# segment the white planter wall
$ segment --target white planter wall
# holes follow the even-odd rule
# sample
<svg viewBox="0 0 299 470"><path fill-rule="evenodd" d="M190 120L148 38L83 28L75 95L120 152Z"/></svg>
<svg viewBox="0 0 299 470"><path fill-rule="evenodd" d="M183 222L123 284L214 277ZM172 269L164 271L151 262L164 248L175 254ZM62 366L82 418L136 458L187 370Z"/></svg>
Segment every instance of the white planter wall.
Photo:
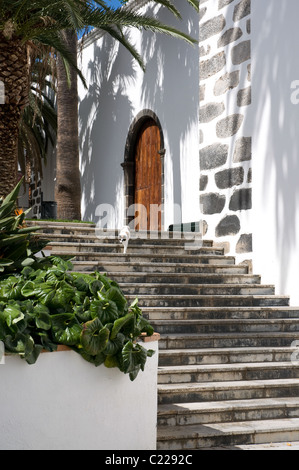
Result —
<svg viewBox="0 0 299 470"><path fill-rule="evenodd" d="M4 365L0 365L0 378L3 385L0 396L0 450L156 450L157 394L158 341L148 342L142 345L149 349L153 349L157 352L146 363L145 371L140 373L134 382L117 369L107 369L104 365L97 368L83 360L78 354L70 350L41 354L36 364L31 367L18 357L6 356Z"/></svg>

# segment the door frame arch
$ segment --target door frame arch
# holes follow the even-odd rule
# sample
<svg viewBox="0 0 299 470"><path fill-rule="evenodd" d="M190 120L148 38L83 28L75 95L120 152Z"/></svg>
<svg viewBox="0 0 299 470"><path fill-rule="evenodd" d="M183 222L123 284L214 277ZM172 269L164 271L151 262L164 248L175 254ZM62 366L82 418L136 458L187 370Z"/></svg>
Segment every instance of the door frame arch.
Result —
<svg viewBox="0 0 299 470"><path fill-rule="evenodd" d="M149 109L145 109L137 114L130 126L126 142L124 156L124 161L121 165L124 171L124 193L125 205L124 224L127 225L135 218L132 216L128 216L128 210L130 206L134 204L135 186L135 150L139 131L146 121L153 120L159 129L160 135L160 148L159 152L161 159L161 163L162 173L161 178L162 186L161 190L162 198L161 229L164 229L164 159L166 151L164 144L164 137L162 127L159 119L155 113Z"/></svg>

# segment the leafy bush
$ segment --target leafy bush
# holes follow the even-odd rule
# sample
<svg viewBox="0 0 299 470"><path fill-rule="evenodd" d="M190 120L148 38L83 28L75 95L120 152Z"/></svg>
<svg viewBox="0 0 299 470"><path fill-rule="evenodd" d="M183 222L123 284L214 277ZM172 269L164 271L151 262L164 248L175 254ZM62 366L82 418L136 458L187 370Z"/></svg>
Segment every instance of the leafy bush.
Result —
<svg viewBox="0 0 299 470"><path fill-rule="evenodd" d="M153 335L153 328L143 316L136 299L130 306L116 282L99 273L89 274L73 273L71 262L58 257L45 257L35 261L34 265L24 267L20 273L4 277L0 283L0 340L4 342L6 351L19 355L30 364L35 363L42 349L50 351L56 350L58 344L67 345L96 366L103 364L107 367L117 367L133 380L144 367L147 360L153 353L135 342L142 332Z"/></svg>
<svg viewBox="0 0 299 470"><path fill-rule="evenodd" d="M17 199L23 180L21 180L15 188L4 200L0 200L0 273L7 273L22 269L22 267L32 264L35 260L34 255L47 245L48 242L32 236L32 233L37 231L40 227L26 227L23 222L28 211L19 211L17 205Z"/></svg>
<svg viewBox="0 0 299 470"><path fill-rule="evenodd" d="M103 364L107 367L118 367L122 372L129 374L131 381L136 378L140 370L144 370L146 361L153 353L136 342L141 333L153 335L153 328L143 316L136 299L130 306L117 283L98 273L90 275L72 272L73 267L69 260L58 257L48 257L38 258L34 256L45 247L48 241L31 236L39 227L26 227L23 222L27 213L17 209L17 201L22 179L13 191L0 204L0 340L4 343L6 351L20 356L30 364L34 364L42 350L55 351L58 345L67 345L96 366Z"/></svg>

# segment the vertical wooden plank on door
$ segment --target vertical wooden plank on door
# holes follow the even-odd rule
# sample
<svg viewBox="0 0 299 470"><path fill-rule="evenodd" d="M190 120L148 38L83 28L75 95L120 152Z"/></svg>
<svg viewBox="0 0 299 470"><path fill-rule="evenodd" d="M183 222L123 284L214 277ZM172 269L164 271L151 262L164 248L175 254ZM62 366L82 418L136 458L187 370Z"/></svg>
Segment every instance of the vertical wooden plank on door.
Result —
<svg viewBox="0 0 299 470"><path fill-rule="evenodd" d="M160 131L154 120L150 119L143 124L140 130L137 138L135 154L135 204L141 204L146 210L139 212L138 217L139 223L136 230L161 230L161 209L156 218L151 212L151 205L161 206L162 198L162 171L161 158L159 153L161 146Z"/></svg>

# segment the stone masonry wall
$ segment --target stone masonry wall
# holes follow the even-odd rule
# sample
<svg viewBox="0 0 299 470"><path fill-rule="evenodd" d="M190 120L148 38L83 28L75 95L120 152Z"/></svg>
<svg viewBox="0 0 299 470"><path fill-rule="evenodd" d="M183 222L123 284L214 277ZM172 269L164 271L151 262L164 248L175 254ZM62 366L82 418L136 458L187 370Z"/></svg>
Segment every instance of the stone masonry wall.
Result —
<svg viewBox="0 0 299 470"><path fill-rule="evenodd" d="M239 262L251 258L252 246L252 237L250 219L252 204L251 136L246 131L246 114L251 104L251 0L201 0L199 36L200 58L200 200L205 230L205 238L210 238L223 245L228 253L235 255Z"/></svg>

